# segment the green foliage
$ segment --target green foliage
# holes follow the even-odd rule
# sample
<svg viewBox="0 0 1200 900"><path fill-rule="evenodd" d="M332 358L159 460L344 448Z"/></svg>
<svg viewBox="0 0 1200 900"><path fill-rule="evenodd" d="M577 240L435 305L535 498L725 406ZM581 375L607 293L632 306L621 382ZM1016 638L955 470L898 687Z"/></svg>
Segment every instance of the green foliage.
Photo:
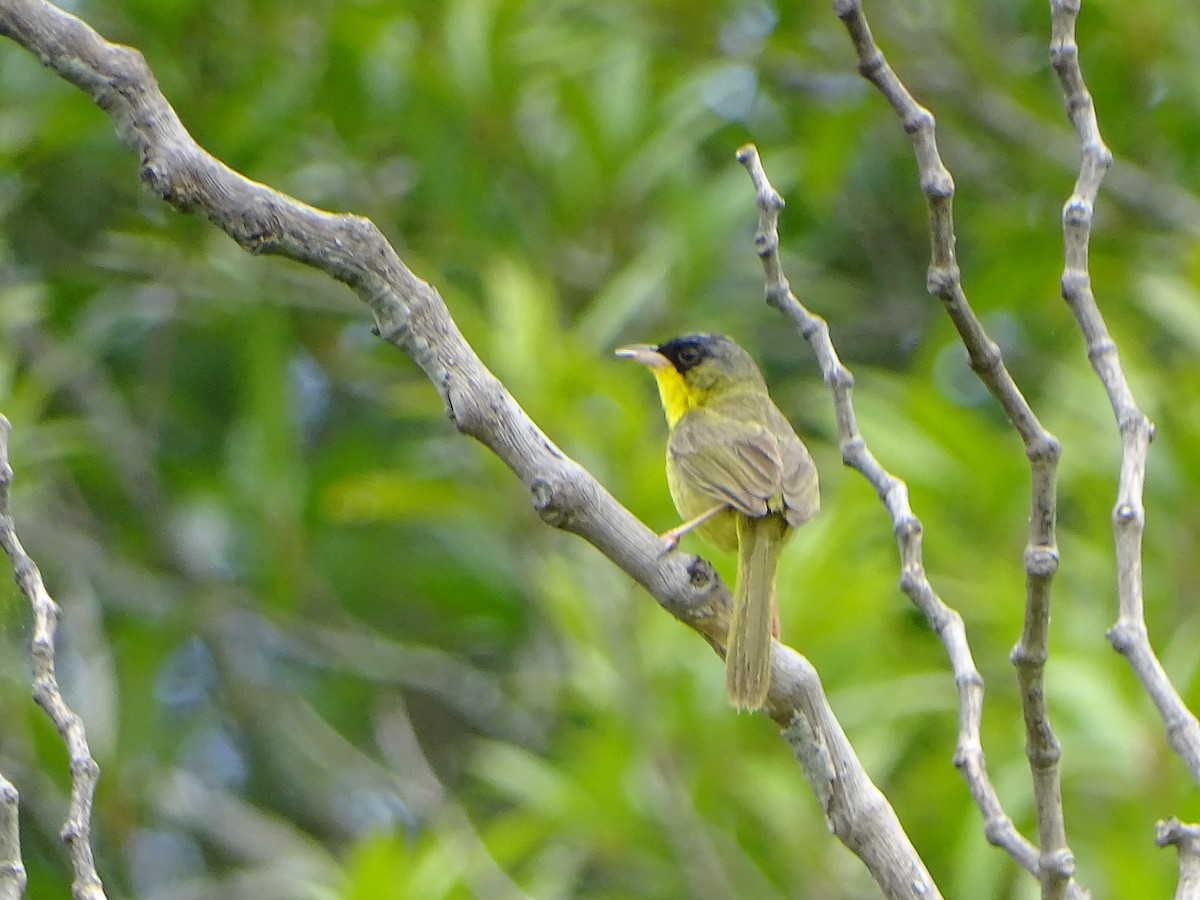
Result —
<svg viewBox="0 0 1200 900"><path fill-rule="evenodd" d="M180 216L144 194L103 113L13 45L0 52L0 410L12 420L18 524L65 613L59 671L103 769L95 823L101 871L114 896L443 897L867 897L877 893L858 862L830 837L800 773L766 720L726 709L719 659L587 546L543 527L504 466L452 431L435 393L411 364L369 337L369 316L344 289L292 264L248 257L199 218ZM1036 831L1009 650L1020 632L1028 471L1017 437L971 375L952 329L923 289L929 242L908 139L883 102L856 76L849 40L823 4L451 0L434 4L127 1L79 7L105 36L138 46L196 139L230 166L314 204L372 216L417 273L438 286L467 337L545 431L653 528L675 523L662 472L663 425L645 374L610 357L617 343L700 329L731 332L761 360L779 403L806 436L823 475L824 511L785 552L779 581L785 637L813 660L852 739L948 896L1028 898L1035 884L985 841L979 817L953 767L956 694L939 644L899 591L891 525L869 486L842 468L829 403L805 344L762 304L752 190L732 153L753 139L789 204L783 221L785 265L801 298L828 319L843 359L854 371L860 427L883 464L908 482L935 587L964 617L988 691L983 740L998 791L1023 833ZM955 177L963 283L1027 396L1064 448L1048 702L1063 749L1067 827L1083 880L1100 897L1168 895L1175 860L1151 847L1155 817L1196 818L1195 795L1148 701L1102 635L1116 617L1110 523L1119 447L1110 411L1059 293L1059 211L1073 181L1076 152L1048 66L1046 4L868 4L877 37L909 88L938 115L943 154ZM1198 703L1195 594L1200 488L1200 257L1194 247L1200 107L1191 8L1180 0L1084 4L1082 62L1117 163L1101 199L1091 260L1097 294L1143 407L1159 426L1147 485L1146 587L1151 636L1193 709ZM69 877L56 837L67 787L62 745L27 697L27 611L12 587L0 591L0 768L22 788L29 897L65 896Z"/></svg>

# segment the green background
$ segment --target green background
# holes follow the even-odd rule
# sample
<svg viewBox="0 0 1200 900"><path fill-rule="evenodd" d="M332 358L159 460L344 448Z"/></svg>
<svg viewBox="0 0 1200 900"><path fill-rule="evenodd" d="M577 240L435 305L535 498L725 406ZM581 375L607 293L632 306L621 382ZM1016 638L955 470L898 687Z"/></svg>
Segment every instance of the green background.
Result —
<svg viewBox="0 0 1200 900"><path fill-rule="evenodd" d="M521 487L484 449L455 433L418 369L369 334L370 316L347 289L293 263L249 257L201 218L182 216L140 188L136 164L100 110L14 43L0 47L0 407L11 422L19 531L64 610L58 670L102 769L94 828L99 867L111 897L208 898L540 897L877 897L860 863L828 834L812 795L770 722L727 709L718 657L587 545L542 526ZM662 472L663 422L646 372L611 358L617 344L699 330L728 332L753 352L822 471L823 513L788 546L779 578L784 637L817 665L838 716L947 897L1030 898L1037 884L985 841L979 816L951 763L956 735L955 689L940 645L900 591L891 523L867 483L841 465L828 395L807 346L762 300L753 193L733 151L753 139L788 205L782 222L785 266L801 299L826 319L854 376L861 430L883 464L909 484L934 588L963 615L988 691L982 733L990 771L1007 811L1027 836L1036 832L1010 649L1020 633L1029 473L1018 438L970 372L949 322L924 290L929 238L909 140L884 102L856 73L851 44L828 4L457 0L438 2L80 2L78 12L110 39L138 46L195 139L233 168L318 206L372 217L416 273L438 287L470 342L547 433L654 529L676 523ZM1046 3L869 3L875 34L902 79L938 117L941 151L957 182L958 249L967 292L1034 408L1063 445L1048 703L1062 744L1067 829L1082 880L1098 898L1171 895L1175 854L1152 847L1156 818L1200 818L1194 784L1167 748L1154 709L1103 635L1116 617L1110 523L1120 446L1109 408L1060 293L1060 207L1070 192L1078 157L1047 56ZM1140 404L1158 426L1148 474L1145 567L1147 621L1166 668L1193 709L1197 706L1200 351L1199 23L1188 0L1087 1L1080 22L1081 59L1116 163L1099 201L1091 258L1096 291ZM69 784L60 740L29 698L27 605L11 584L0 588L0 768L20 790L30 898L67 897L70 876L57 837ZM687 539L731 580L734 561Z"/></svg>

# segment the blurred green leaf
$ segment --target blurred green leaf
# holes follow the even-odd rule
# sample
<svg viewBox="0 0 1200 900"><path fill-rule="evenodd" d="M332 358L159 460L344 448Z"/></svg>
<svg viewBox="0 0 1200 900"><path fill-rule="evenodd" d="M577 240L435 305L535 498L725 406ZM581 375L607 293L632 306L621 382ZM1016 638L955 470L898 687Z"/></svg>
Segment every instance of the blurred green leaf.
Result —
<svg viewBox="0 0 1200 900"><path fill-rule="evenodd" d="M0 64L0 411L12 420L18 525L66 614L59 675L71 695L92 703L105 738L94 834L109 895L154 896L147 886L186 882L197 894L450 897L497 896L511 887L537 897L872 896L876 889L852 855L835 844L792 758L765 721L727 710L720 659L589 546L542 526L521 483L444 419L441 400L416 367L369 335L370 315L343 287L292 263L249 256L200 217L182 216L139 188L136 161L88 99L7 43ZM763 301L753 195L733 151L753 139L785 200L780 250L795 292L828 321L843 361L854 371L858 424L878 459L907 483L934 586L962 614L987 686L983 746L1007 810L1031 836L1033 803L1009 652L1021 630L1030 474L1019 440L970 371L950 323L926 292L927 215L907 134L859 74L845 30L825 5L505 0L304 5L262 0L213 5L124 0L74 9L110 38L139 47L188 129L223 162L312 203L371 216L415 273L438 287L462 331L552 439L656 531L676 523L663 472L665 427L650 378L610 356L615 345L696 330L728 331L751 349L821 467L823 513L787 546L778 578L784 637L817 665L836 710L947 896L1034 897L1037 885L990 845L953 764L957 701L940 644L901 592L892 526L869 485L843 467L827 395L806 345ZM1116 617L1111 529L1120 439L1060 289L1062 208L1079 159L1046 58L1045 3L871 6L872 29L896 71L938 118L940 150L956 181L957 250L967 292L1037 413L1060 440L1058 571L1046 692L1062 747L1067 828L1081 878L1099 897L1167 895L1173 870L1144 840L1164 809L1186 817L1196 791L1168 749L1155 713L1103 636ZM1118 157L1100 195L1090 255L1094 290L1140 402L1158 426L1146 485L1145 590L1150 632L1192 708L1200 704L1193 648L1200 489L1200 254L1196 248L1200 107L1192 10L1179 0L1085 5L1080 50L1104 135ZM66 773L59 739L27 696L28 612L11 587L3 604L0 761L22 791L30 896L64 896L70 888L58 837ZM156 801L181 771L211 790L181 819ZM319 845L338 857L339 881L295 848ZM689 537L684 551L704 553L731 582L735 561ZM300 839L273 843L269 823Z"/></svg>

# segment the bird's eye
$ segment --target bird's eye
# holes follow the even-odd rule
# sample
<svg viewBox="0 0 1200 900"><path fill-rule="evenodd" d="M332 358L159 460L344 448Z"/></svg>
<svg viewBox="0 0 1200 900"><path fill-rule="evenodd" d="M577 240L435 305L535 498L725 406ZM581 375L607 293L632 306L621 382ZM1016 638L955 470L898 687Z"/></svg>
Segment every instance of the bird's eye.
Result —
<svg viewBox="0 0 1200 900"><path fill-rule="evenodd" d="M690 367L696 365L700 360L701 353L698 348L692 345L686 345L679 350L678 357L679 363L684 367Z"/></svg>

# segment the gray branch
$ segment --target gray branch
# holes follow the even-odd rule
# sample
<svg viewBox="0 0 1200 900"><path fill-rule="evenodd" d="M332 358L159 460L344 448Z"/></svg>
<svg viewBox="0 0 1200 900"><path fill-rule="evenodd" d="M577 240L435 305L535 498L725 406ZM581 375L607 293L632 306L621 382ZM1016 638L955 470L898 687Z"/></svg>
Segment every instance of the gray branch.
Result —
<svg viewBox="0 0 1200 900"><path fill-rule="evenodd" d="M959 741L954 760L986 818L989 841L1004 847L1027 868L1036 865L1036 851L1022 838L1003 811L987 774L979 736L984 682L973 662L962 617L943 603L928 580L921 557L921 523L911 511L906 483L887 472L873 455L859 431L852 400L853 376L840 360L825 320L799 303L784 272L779 254L778 220L785 203L768 179L756 147L747 144L738 150L737 159L746 168L755 189L760 215L754 242L764 270L767 302L781 312L810 344L832 396L843 462L865 476L891 515L901 560L901 585L941 639L952 662L959 694ZM818 799L829 789L831 774L821 755L805 760L806 746L797 746L796 753ZM806 723L797 722L784 733L801 734Z"/></svg>
<svg viewBox="0 0 1200 900"><path fill-rule="evenodd" d="M927 278L928 291L940 299L966 349L971 367L1005 412L1021 438L1031 471L1031 508L1028 539L1024 552L1026 596L1023 632L1010 657L1016 669L1027 737L1026 750L1032 776L1037 809L1040 851L1032 862L1024 845L1007 834L1003 846L1041 881L1043 897L1083 896L1083 890L1071 880L1076 866L1066 840L1060 781L1060 747L1050 724L1045 702L1044 671L1047 656L1052 581L1059 565L1056 541L1056 475L1061 446L1041 424L1007 370L998 346L986 333L966 298L956 257L953 212L954 181L938 153L933 114L917 102L887 62L870 31L860 0L834 0L834 9L851 37L859 62L859 71L888 101L912 139L921 187L928 204L931 257ZM990 840L992 834L990 808L982 805Z"/></svg>
<svg viewBox="0 0 1200 900"><path fill-rule="evenodd" d="M71 775L71 798L61 836L67 847L73 870L73 897L77 900L103 900L105 895L95 867L90 839L92 808L99 768L90 753L82 720L66 703L58 686L55 670L55 635L60 609L46 590L39 570L18 539L10 506L10 491L13 475L8 458L9 421L0 414L0 546L11 560L17 585L31 604L34 621L31 655L34 698L52 720L67 748ZM15 819L16 793L6 782L0 789L12 793L12 813Z"/></svg>
<svg viewBox="0 0 1200 900"><path fill-rule="evenodd" d="M1051 0L1052 28L1049 58L1060 82L1069 118L1075 130L1081 154L1079 174L1071 195L1063 207L1064 265L1061 290L1085 339L1087 356L1110 401L1121 438L1121 460L1117 498L1112 517L1116 548L1118 619L1107 635L1113 647L1124 656L1156 706L1165 726L1168 744L1187 766L1195 780L1200 781L1200 723L1176 691L1150 644L1144 615L1141 546L1145 516L1143 500L1147 454L1155 430L1149 419L1139 410L1121 366L1117 348L1108 331L1093 294L1088 267L1088 247L1096 197L1112 156L1101 135L1092 98L1083 78L1074 31L1081 0Z"/></svg>
<svg viewBox="0 0 1200 900"><path fill-rule="evenodd" d="M15 787L0 772L0 900L19 900L23 895L26 883L26 872L23 865L20 847L19 816L19 794ZM0 471L4 468L0 462Z"/></svg>
<svg viewBox="0 0 1200 900"><path fill-rule="evenodd" d="M827 322L800 303L782 269L778 251L778 219L785 202L769 182L756 149L749 145L738 151L738 158L746 167L755 186L761 217L755 241L764 268L767 301L787 317L812 347L832 396L843 462L860 473L875 490L891 517L899 553L901 572L900 585L944 644L958 687L959 731L954 761L983 816L987 838L1030 872L1037 873L1038 851L1016 829L1002 807L988 775L980 737L984 684L974 662L961 615L944 603L930 582L922 560L922 522L911 510L906 483L888 472L870 451L858 428L852 398L853 376L841 362L830 338Z"/></svg>
<svg viewBox="0 0 1200 900"><path fill-rule="evenodd" d="M1156 827L1156 844L1160 847L1175 846L1178 857L1179 876L1175 896L1176 900L1200 900L1200 827L1182 824L1178 819L1172 818L1158 823Z"/></svg>
<svg viewBox="0 0 1200 900"><path fill-rule="evenodd" d="M0 0L0 33L10 37L87 94L112 117L120 138L139 155L142 181L150 190L182 211L199 211L250 252L283 256L317 268L352 288L374 313L378 335L413 358L439 391L453 425L491 449L528 488L534 509L550 525L581 536L642 585L669 612L701 634L719 653L723 652L731 604L729 592L704 559L677 553L661 558L658 537L612 497L586 470L564 455L531 420L467 344L436 290L409 271L374 224L365 218L324 212L241 176L197 146L161 93L142 55L134 49L108 43L82 21L41 0ZM933 898L937 890L891 809L865 772L832 713L814 669L798 652L777 643L772 650L772 686L766 709L802 761L820 759L821 806L832 831L861 858L888 898Z"/></svg>

